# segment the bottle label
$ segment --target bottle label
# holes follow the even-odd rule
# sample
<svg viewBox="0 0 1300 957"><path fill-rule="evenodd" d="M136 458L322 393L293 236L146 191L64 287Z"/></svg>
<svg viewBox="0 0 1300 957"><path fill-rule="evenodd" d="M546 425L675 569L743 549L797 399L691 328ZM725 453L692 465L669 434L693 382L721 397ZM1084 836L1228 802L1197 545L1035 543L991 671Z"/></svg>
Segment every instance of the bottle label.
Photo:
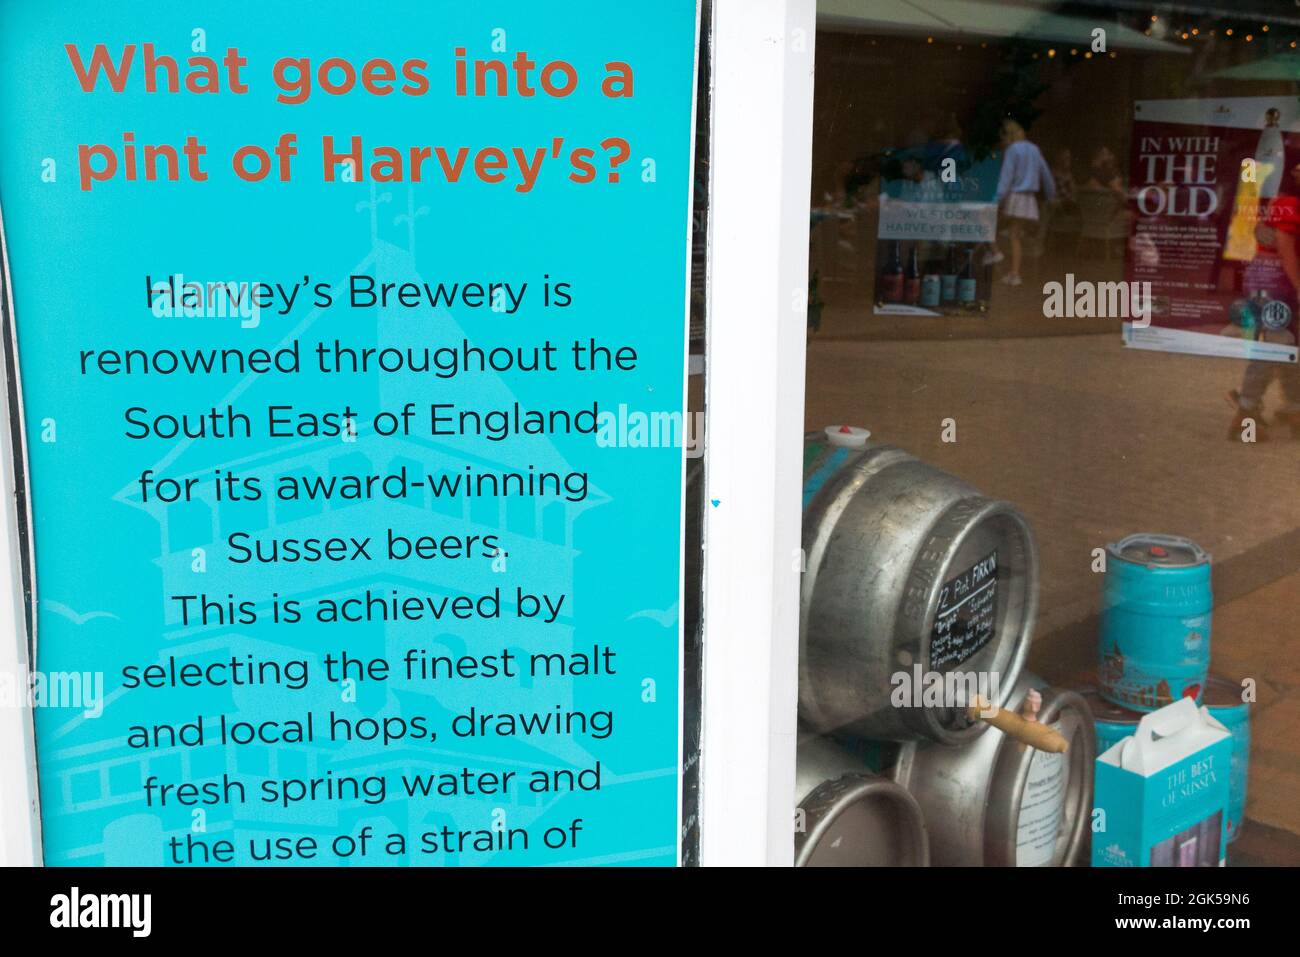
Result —
<svg viewBox="0 0 1300 957"><path fill-rule="evenodd" d="M940 304L941 296L941 283L939 277L931 275L923 278L921 289L921 304L926 307L936 307Z"/></svg>
<svg viewBox="0 0 1300 957"><path fill-rule="evenodd" d="M975 302L977 289L976 279L961 279L958 284L958 296L960 300L965 303Z"/></svg>

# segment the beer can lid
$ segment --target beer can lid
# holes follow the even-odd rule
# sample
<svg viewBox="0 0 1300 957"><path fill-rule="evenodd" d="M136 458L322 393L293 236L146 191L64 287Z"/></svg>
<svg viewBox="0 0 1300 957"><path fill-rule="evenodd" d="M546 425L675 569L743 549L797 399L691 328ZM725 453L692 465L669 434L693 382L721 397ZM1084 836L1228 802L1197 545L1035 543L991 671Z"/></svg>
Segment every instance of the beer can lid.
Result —
<svg viewBox="0 0 1300 957"><path fill-rule="evenodd" d="M1108 546L1109 553L1122 560L1137 564L1172 568L1191 567L1209 563L1210 555L1196 543L1184 537L1149 533L1137 533Z"/></svg>
<svg viewBox="0 0 1300 957"><path fill-rule="evenodd" d="M864 448L871 434L869 430L859 427L844 425L831 425L824 429L828 441L832 446L857 449Z"/></svg>
<svg viewBox="0 0 1300 957"><path fill-rule="evenodd" d="M1211 675L1206 682L1203 699L1204 704L1212 709L1243 707L1249 703L1243 699L1243 686L1241 682L1235 681L1216 675Z"/></svg>
<svg viewBox="0 0 1300 957"><path fill-rule="evenodd" d="M1086 702L1095 720L1113 724L1131 724L1136 726L1143 714L1122 707L1109 701L1101 696L1099 691L1094 686L1085 686L1074 689Z"/></svg>

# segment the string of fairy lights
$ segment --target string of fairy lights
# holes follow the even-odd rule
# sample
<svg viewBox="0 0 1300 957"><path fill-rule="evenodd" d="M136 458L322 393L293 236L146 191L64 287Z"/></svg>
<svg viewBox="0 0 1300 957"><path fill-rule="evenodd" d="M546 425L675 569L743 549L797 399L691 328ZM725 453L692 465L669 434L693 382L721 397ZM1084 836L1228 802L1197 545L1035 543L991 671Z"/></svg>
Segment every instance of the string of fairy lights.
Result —
<svg viewBox="0 0 1300 957"><path fill-rule="evenodd" d="M1158 13L1149 16L1149 25L1142 30L1146 36L1161 39L1171 39L1186 42L1211 39L1221 36L1226 40L1251 43L1273 39L1271 24L1262 23L1254 27L1213 27L1206 29L1198 25L1190 24L1175 25L1174 21L1168 17L1161 17ZM1283 41L1288 49L1297 49L1299 41L1295 39Z"/></svg>
<svg viewBox="0 0 1300 957"><path fill-rule="evenodd" d="M1185 22L1177 23L1167 15L1153 14L1143 20L1147 25L1141 30L1145 36L1155 39L1191 43L1221 40L1226 42L1267 45L1271 51L1300 49L1300 40L1280 38L1269 23L1261 23L1245 26L1206 26ZM1084 46L1063 47L1048 45L1044 51L1031 53L1032 59L1046 58L1050 60L1071 57L1086 60L1118 57L1118 51L1096 52ZM966 47L986 49L991 45L986 41L977 43L955 43L955 50L960 51ZM945 42L943 37L926 36L925 43ZM871 45L877 45L873 38Z"/></svg>

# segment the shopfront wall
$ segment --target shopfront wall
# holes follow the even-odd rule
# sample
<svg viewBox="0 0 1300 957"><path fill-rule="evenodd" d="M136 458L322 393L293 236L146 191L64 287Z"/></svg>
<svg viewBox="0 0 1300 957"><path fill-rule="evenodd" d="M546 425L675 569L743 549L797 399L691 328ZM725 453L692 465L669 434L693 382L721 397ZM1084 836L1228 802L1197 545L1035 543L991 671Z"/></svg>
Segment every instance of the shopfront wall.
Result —
<svg viewBox="0 0 1300 957"><path fill-rule="evenodd" d="M1096 829L1093 774L1103 738L1186 696L1213 705L1225 724L1249 714L1250 743L1236 743L1231 799L1160 841L1146 864L1293 864L1299 860L1295 595L1300 584L1300 366L1297 362L1300 201L1300 15L1238 5L965 0L719 0L677 4L622 54L637 72L637 112L610 102L491 100L491 115L455 113L461 135L544 130L564 122L599 145L614 121L641 136L597 148L604 177L492 193L490 174L467 193L369 178L286 190L268 199L303 248L337 271L406 277L503 264L593 289L574 331L622 336L639 358L595 387L572 372L541 383L516 369L454 393L486 408L520 394L538 404L589 397L615 411L612 451L572 435L540 447L407 441L269 442L233 455L155 434L127 456L101 418L131 399L117 384L54 376L68 345L31 331L32 316L74 315L87 348L112 348L115 311L75 308L154 257L224 254L232 271L285 250L272 230L235 243L247 190L183 188L222 234L163 240L159 183L91 173L34 188L22 163L4 165L9 447L6 576L16 640L5 645L4 669L109 675L107 723L34 707L6 711L1 739L4 860L24 864L214 863L162 858L176 847L270 832L294 840L373 830L481 833L482 846L394 851L390 863L1084 865L1119 841ZM557 712L571 729L544 741L460 741L431 759L417 741L191 747L185 726L240 718L282 725L319 705L278 691L129 696L123 678L169 660L309 658L324 647L273 622L181 621L175 599L237 522L358 535L413 515L515 544L527 586L574 602L552 621L511 630L504 652L550 649L578 674L432 693L411 676L395 690L371 686L340 707L389 734L418 713ZM378 508L144 502L149 478L259 468L271 479L350 475L358 451L382 468L572 470L604 475L584 501L481 502L440 509L435 496ZM469 768L574 773L570 794L456 794L453 801L317 796L271 811L218 802L211 839L185 805L155 806L159 785L454 773ZM143 95L69 100L67 54L33 58L48 108L17 123L25 148L76 155L72 126L179 123L191 113ZM344 598L361 589L482 597L494 589L493 566L470 575L218 575L236 619L240 600ZM420 646L486 670L491 624L424 631L384 622L338 631L351 651L409 666ZM1164 644L1116 625L1128 568L1181 575L1167 618L1197 623ZM438 330L403 325L398 304L367 317L362 346L460 333L514 349L539 331L440 312ZM507 3L508 27L598 73L611 57L606 26L569 32L524 5ZM110 249L57 295L35 296L62 268L37 243L50 219L72 225L61 248L74 261ZM275 384L265 396L237 377L213 396L270 403L339 398L329 382ZM347 121L399 140L421 124L388 101L370 112L343 98ZM322 21L311 49L410 46L403 30L342 37ZM473 10L426 29L474 31L483 58L514 50ZM348 382L399 411L418 379L358 375ZM637 411L679 416L678 438L661 445L635 440ZM254 330L269 346L318 333L323 304L300 325ZM218 141L234 150L242 102L221 101ZM532 846L501 846L502 820L532 834ZM259 136L278 130L284 104L256 114ZM320 102L300 112L318 135L331 117ZM594 713L617 716L621 734L591 734ZM109 242L137 217L145 244ZM87 526L107 529L86 552L70 548ZM89 44L103 25L62 14ZM167 336L147 323L131 334L160 349ZM164 383L148 402L180 401L186 390ZM618 28L635 35L639 14L625 11ZM66 102L69 126L43 125ZM168 28L197 43L172 10Z"/></svg>

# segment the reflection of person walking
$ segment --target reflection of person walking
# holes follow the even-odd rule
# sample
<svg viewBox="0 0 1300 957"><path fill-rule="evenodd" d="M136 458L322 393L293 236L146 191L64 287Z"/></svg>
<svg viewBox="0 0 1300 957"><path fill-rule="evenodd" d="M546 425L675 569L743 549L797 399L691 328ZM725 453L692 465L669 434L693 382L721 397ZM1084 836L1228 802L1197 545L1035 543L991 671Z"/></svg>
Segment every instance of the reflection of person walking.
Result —
<svg viewBox="0 0 1300 957"><path fill-rule="evenodd" d="M1300 278L1300 154L1287 155L1286 175L1282 177L1276 196L1267 204L1256 230L1257 252L1245 272L1244 283L1250 296L1251 320L1249 334L1266 341L1295 344L1295 316ZM1247 418L1255 421L1255 441L1263 441L1266 437L1263 423L1258 421L1264 395L1275 378L1279 380L1285 396L1285 407L1274 416L1274 424L1289 426L1292 437L1300 438L1300 363L1252 360L1247 364L1240 389L1229 392L1229 398L1238 408L1228 433L1229 440L1241 441Z"/></svg>
<svg viewBox="0 0 1300 957"><path fill-rule="evenodd" d="M1014 286L1022 285L1021 270L1025 235L1040 222L1038 196L1041 192L1048 203L1055 198L1055 184L1051 172L1038 147L1027 139L1023 127L1015 120L1009 118L1003 121L1002 134L1005 149L996 196L1003 217L1007 223L1010 243L1010 264L1001 282Z"/></svg>

